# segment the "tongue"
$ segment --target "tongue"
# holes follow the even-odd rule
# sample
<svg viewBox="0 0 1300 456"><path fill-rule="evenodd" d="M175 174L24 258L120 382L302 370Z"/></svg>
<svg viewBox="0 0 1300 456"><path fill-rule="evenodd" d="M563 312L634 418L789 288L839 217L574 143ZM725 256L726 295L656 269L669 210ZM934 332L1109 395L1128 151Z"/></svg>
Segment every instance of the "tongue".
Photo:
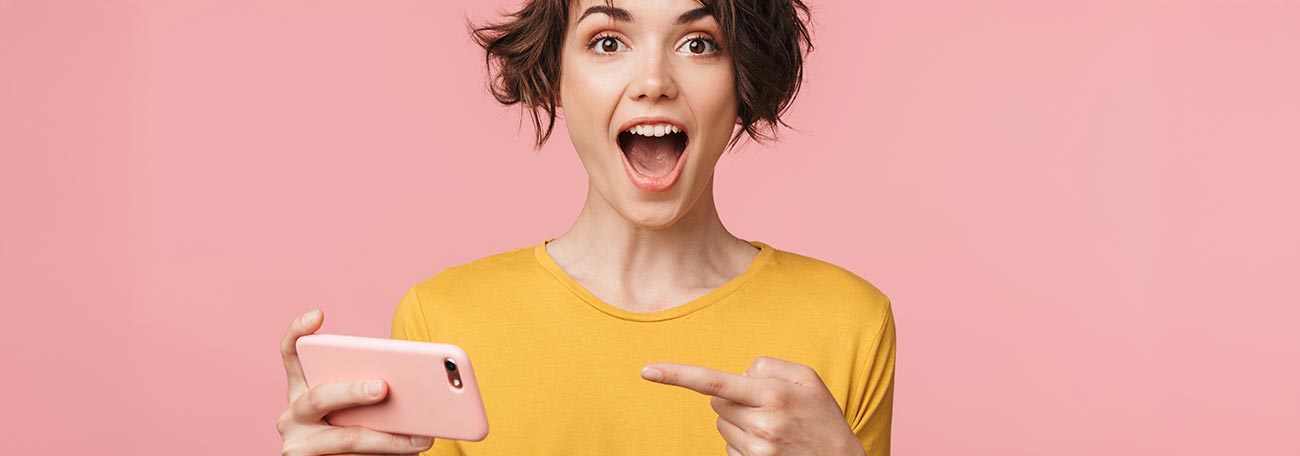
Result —
<svg viewBox="0 0 1300 456"><path fill-rule="evenodd" d="M660 137L647 137L639 135L630 135L624 149L630 162L635 170L642 175L650 177L661 177L667 175L674 167L682 151L676 145L674 140L668 135Z"/></svg>

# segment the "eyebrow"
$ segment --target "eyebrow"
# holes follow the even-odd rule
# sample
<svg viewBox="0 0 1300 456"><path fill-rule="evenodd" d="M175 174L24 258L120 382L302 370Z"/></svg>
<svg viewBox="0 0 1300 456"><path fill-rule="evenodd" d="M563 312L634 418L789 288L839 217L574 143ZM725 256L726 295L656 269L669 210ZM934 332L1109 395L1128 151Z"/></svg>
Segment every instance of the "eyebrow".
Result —
<svg viewBox="0 0 1300 456"><path fill-rule="evenodd" d="M593 14L604 14L617 21L630 22L634 22L631 13L627 10L622 8L602 5L588 7L579 18L578 22ZM691 23L703 18L714 16L708 7L700 7L688 11L680 15L675 21L675 25L683 25Z"/></svg>

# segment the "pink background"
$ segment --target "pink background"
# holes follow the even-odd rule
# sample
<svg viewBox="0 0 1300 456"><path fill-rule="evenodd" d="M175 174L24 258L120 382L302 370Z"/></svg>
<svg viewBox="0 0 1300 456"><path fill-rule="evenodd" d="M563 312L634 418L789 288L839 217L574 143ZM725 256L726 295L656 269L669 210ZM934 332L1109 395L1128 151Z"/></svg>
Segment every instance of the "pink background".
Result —
<svg viewBox="0 0 1300 456"><path fill-rule="evenodd" d="M1300 446L1300 3L1292 1L814 1L817 45L784 142L725 156L717 172L722 217L738 235L840 264L871 280L893 299L900 338L894 437L898 455L1299 454ZM578 213L585 177L562 127L544 151L530 150L531 131L515 111L498 107L484 92L480 52L467 40L462 17L484 18L507 3L456 1L8 1L0 1L0 337L4 338L5 452L226 455L274 453L280 442L273 424L286 402L277 344L290 318L315 306L326 310L326 332L386 337L392 310L405 289L444 268L560 234Z"/></svg>

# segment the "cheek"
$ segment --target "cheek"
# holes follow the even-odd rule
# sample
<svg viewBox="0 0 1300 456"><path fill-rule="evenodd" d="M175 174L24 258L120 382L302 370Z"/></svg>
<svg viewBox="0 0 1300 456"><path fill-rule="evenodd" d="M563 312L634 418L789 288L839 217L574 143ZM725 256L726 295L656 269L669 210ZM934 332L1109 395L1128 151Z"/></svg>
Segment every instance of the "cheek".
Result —
<svg viewBox="0 0 1300 456"><path fill-rule="evenodd" d="M572 139L580 154L586 153L584 147L597 147L609 141L609 122L621 92L617 78L613 78L597 69L583 64L579 58L577 62L563 65L561 71L561 95L566 125Z"/></svg>
<svg viewBox="0 0 1300 456"><path fill-rule="evenodd" d="M735 93L734 77L728 62L725 67L710 71L697 73L689 80L692 91L690 99L691 107L702 128L708 135L708 143L712 145L723 144L729 139L736 121L738 104Z"/></svg>

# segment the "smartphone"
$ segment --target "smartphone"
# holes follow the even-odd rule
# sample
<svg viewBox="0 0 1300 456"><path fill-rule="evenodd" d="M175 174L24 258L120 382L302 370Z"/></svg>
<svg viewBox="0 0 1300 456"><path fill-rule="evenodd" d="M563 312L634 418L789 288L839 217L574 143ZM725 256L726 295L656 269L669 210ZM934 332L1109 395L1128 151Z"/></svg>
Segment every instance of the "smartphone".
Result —
<svg viewBox="0 0 1300 456"><path fill-rule="evenodd" d="M313 387L324 382L381 379L388 383L388 394L381 402L331 412L325 418L328 423L337 426L360 426L384 432L457 440L478 441L487 436L488 422L476 379L468 355L460 347L450 344L326 334L313 334L300 337L295 344L308 387Z"/></svg>

